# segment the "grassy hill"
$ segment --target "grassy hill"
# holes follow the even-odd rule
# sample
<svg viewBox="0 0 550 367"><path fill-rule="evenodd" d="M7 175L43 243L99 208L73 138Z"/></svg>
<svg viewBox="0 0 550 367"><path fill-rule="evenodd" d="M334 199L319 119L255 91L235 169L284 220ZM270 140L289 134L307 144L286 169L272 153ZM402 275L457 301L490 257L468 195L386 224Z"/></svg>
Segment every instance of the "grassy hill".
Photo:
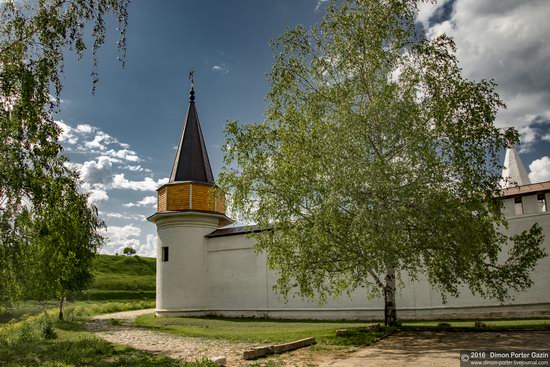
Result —
<svg viewBox="0 0 550 367"><path fill-rule="evenodd" d="M155 289L156 259L136 256L129 257L123 256L100 255L96 257L94 267L95 279L90 288L82 293L75 296L69 296L68 299L73 306L83 308L79 312L87 312L95 306L99 307L103 305L112 304L107 307L125 307L132 310L137 305L147 301L149 307L154 307ZM19 320L26 316L41 313L44 308L56 308L59 301L41 302L27 300L15 306L5 302L0 305L7 308L3 311L0 306L0 324L13 320ZM113 313L119 309L113 309Z"/></svg>
<svg viewBox="0 0 550 367"><path fill-rule="evenodd" d="M99 255L95 261L95 278L92 286L77 299L94 300L144 299L155 299L155 285L156 259L136 256L123 256Z"/></svg>

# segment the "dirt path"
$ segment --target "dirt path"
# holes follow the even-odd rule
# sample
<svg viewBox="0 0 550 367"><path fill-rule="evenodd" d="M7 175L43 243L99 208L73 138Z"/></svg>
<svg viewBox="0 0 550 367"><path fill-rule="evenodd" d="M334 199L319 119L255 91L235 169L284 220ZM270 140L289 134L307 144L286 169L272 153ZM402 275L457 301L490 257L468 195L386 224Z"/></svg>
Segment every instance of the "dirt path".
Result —
<svg viewBox="0 0 550 367"><path fill-rule="evenodd" d="M403 366L450 367L456 367L460 364L459 355L460 350L490 349L511 350L527 350L531 349L550 350L550 332L546 331L489 332L427 332L402 332L387 338L369 347L363 348L343 358L330 360L319 365L325 367L352 367L359 366L363 367L374 366L399 367Z"/></svg>
<svg viewBox="0 0 550 367"><path fill-rule="evenodd" d="M154 309L139 310L114 313L96 316L92 318L86 324L87 329L94 332L96 336L112 343L122 344L137 349L152 353L161 354L174 358L191 361L204 357L211 358L217 356L225 356L227 360L227 366L240 366L242 361L241 357L244 350L257 345L249 343L230 342L223 340L183 337L136 327L128 325L138 316L153 313ZM111 320L121 320L120 326Z"/></svg>

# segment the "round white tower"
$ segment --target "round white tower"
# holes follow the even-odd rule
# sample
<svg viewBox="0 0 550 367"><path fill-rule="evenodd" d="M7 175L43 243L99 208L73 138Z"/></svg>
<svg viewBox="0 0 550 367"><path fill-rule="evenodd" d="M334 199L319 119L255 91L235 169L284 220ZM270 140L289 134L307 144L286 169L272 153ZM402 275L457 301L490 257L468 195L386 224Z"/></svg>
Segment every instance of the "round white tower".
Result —
<svg viewBox="0 0 550 367"><path fill-rule="evenodd" d="M157 226L158 239L157 246L156 309L157 315L201 315L207 312L209 302L207 244L205 236L218 228L232 222L224 215L225 205L224 196L218 191L214 181L195 105L194 87L191 87L189 107L181 135L169 182L158 189L158 199L157 212L147 219Z"/></svg>

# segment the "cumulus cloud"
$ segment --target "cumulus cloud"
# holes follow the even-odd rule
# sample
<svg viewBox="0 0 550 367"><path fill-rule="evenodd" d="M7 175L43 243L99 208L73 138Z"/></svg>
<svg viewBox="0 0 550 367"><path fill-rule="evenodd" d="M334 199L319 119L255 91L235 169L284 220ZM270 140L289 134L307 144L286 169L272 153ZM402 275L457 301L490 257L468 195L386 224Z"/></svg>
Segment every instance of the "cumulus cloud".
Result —
<svg viewBox="0 0 550 367"><path fill-rule="evenodd" d="M157 235L148 234L146 237L146 243L144 244L139 245L136 249L137 253L138 254L142 256L152 257L156 257L156 244L158 239Z"/></svg>
<svg viewBox="0 0 550 367"><path fill-rule="evenodd" d="M530 171L529 176L530 181L533 183L541 182L550 181L550 157L546 156L541 158L534 160L529 166Z"/></svg>
<svg viewBox="0 0 550 367"><path fill-rule="evenodd" d="M83 134L87 134L91 133L97 129L88 124L80 124L76 126L76 131Z"/></svg>
<svg viewBox="0 0 550 367"><path fill-rule="evenodd" d="M56 120L55 122L61 130L61 133L59 137L59 141L63 144L67 144L72 145L76 144L78 141L78 137L74 129L70 126L61 121Z"/></svg>
<svg viewBox="0 0 550 367"><path fill-rule="evenodd" d="M82 180L90 185L99 184L103 187L107 187L113 180L112 175L112 163L110 158L105 156L101 156L96 160L87 161L80 165L79 169Z"/></svg>
<svg viewBox="0 0 550 367"><path fill-rule="evenodd" d="M141 200L136 203L131 203L123 204L123 206L128 207L152 207L156 206L157 202L157 198L154 196L146 196Z"/></svg>
<svg viewBox="0 0 550 367"><path fill-rule="evenodd" d="M100 212L100 215L104 217L111 218L122 219L126 220L143 221L146 219L146 215L136 214L131 214L115 212Z"/></svg>
<svg viewBox="0 0 550 367"><path fill-rule="evenodd" d="M115 139L110 135L102 131L97 131L96 135L94 136L93 140L90 141L86 141L84 144L85 147L91 149L98 149L102 151L107 149L108 145L112 144L117 142L117 140Z"/></svg>
<svg viewBox="0 0 550 367"><path fill-rule="evenodd" d="M141 165L127 165L123 167L125 169L134 172L144 172L149 173L153 172L150 169L142 167Z"/></svg>
<svg viewBox="0 0 550 367"><path fill-rule="evenodd" d="M89 205L98 205L103 202L108 201L109 197L106 191L103 189L95 187L91 187L86 190L85 188L85 191L90 194L89 195L87 200Z"/></svg>
<svg viewBox="0 0 550 367"><path fill-rule="evenodd" d="M113 179L112 188L123 189L128 189L138 191L154 191L164 184L168 183L168 178L160 179L156 181L150 177L146 177L142 180L135 180L137 181L128 180L123 173L114 175Z"/></svg>
<svg viewBox="0 0 550 367"><path fill-rule="evenodd" d="M131 224L130 225L120 226L109 226L105 229L104 229L102 234L106 237L106 241L101 251L101 252L111 254L116 252L121 253L125 247L132 247L136 249L140 246L140 242L138 239L141 234L141 229L138 227Z"/></svg>
<svg viewBox="0 0 550 367"><path fill-rule="evenodd" d="M513 126L520 128L527 126L537 117L546 120L550 120L550 37L550 23L546 20L550 11L550 2L541 0L526 1L478 0L455 0L450 18L441 22L430 24L429 19L449 1L441 1L429 10L429 5L422 6L418 18L424 25L429 38L444 33L453 37L457 45L457 56L467 77L474 80L487 79L494 79L498 86L497 90L509 108L500 112L497 118L497 126Z"/></svg>
<svg viewBox="0 0 550 367"><path fill-rule="evenodd" d="M537 130L534 128L529 126L525 126L525 127L519 129L520 137L520 153L526 153L531 151L533 146L537 139Z"/></svg>
<svg viewBox="0 0 550 367"><path fill-rule="evenodd" d="M123 149L117 150L112 149L105 152L103 153L109 157L118 158L122 160L126 160L132 162L137 162L141 161L136 152L132 150L127 149Z"/></svg>

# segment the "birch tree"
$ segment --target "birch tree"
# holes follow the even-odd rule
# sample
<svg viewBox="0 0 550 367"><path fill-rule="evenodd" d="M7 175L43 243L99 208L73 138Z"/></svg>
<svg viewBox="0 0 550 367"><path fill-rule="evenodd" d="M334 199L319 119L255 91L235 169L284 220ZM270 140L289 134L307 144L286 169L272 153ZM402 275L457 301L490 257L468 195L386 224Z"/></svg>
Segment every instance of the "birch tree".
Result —
<svg viewBox="0 0 550 367"><path fill-rule="evenodd" d="M505 300L514 291L525 289L531 285L530 275L538 259L543 257L541 228L537 225L511 238L500 231L507 226L499 201L501 163L499 154L509 141L517 142L519 134L513 129L504 131L494 126L496 111L505 107L491 80L471 81L463 76L456 58L454 40L444 35L430 40L415 31L416 2L412 0L350 0L330 6L321 24L308 30L299 25L273 41L275 62L269 76L271 85L265 122L247 125L232 121L226 125L225 167L219 182L227 192L234 213L266 230L255 233L257 251L267 253L268 265L280 274L275 289L285 296L293 292L305 297L336 297L363 286L370 294L384 296L385 324L397 325L395 289L405 275L414 280L423 275L444 297L458 296L462 285L481 296Z"/></svg>
<svg viewBox="0 0 550 367"><path fill-rule="evenodd" d="M90 49L92 57L91 80L92 90L98 82L96 52L105 40L107 17L113 15L120 34L119 47L124 61L127 12L128 0L53 0L19 1L5 0L0 3L0 298L15 301L25 298L63 297L64 292L82 288L91 278L91 258L95 255L102 241L97 231L102 225L95 208L87 206L86 195L79 191L79 177L68 165L58 140L61 131L54 121L54 113L59 111L64 57L72 51L80 58Z"/></svg>

